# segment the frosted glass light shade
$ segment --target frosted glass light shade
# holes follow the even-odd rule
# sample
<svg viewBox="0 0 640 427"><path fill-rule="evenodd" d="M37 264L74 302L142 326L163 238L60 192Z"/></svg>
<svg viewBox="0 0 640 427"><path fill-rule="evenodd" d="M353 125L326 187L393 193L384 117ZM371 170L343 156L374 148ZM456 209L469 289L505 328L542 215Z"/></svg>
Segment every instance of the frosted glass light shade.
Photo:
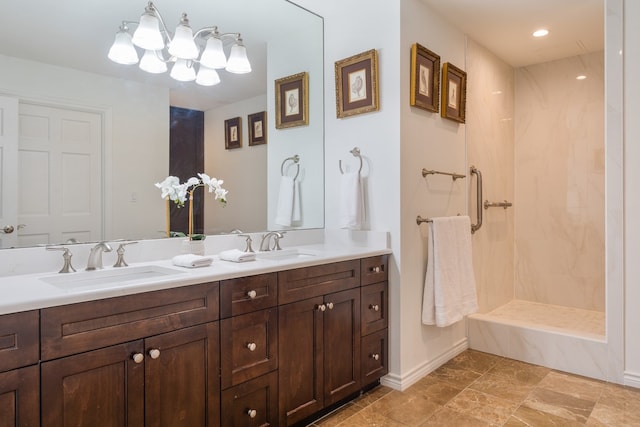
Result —
<svg viewBox="0 0 640 427"><path fill-rule="evenodd" d="M170 55L183 59L195 59L199 56L199 51L193 39L193 33L190 27L181 23L176 28L174 36L169 45L168 51Z"/></svg>
<svg viewBox="0 0 640 427"><path fill-rule="evenodd" d="M113 61L120 64L127 65L136 64L138 61L138 54L132 42L131 35L126 31L122 29L116 33L115 39L108 53L108 58Z"/></svg>
<svg viewBox="0 0 640 427"><path fill-rule="evenodd" d="M223 49L223 45L221 40L217 37L211 36L213 37L208 38L205 48L201 56L200 61L201 64L209 68L216 69L221 69L226 67L227 63L227 59Z"/></svg>
<svg viewBox="0 0 640 427"><path fill-rule="evenodd" d="M165 62L160 59L158 52L149 50L146 50L141 60L140 61L139 68L147 72L156 74L163 73L167 71L167 66Z"/></svg>
<svg viewBox="0 0 640 427"><path fill-rule="evenodd" d="M251 66L248 60L246 53L246 49L243 44L240 42L233 46L231 50L227 65L225 69L229 72L237 74L242 74L251 72Z"/></svg>
<svg viewBox="0 0 640 427"><path fill-rule="evenodd" d="M146 50L160 50L164 48L164 41L159 29L159 19L150 13L144 13L140 18L140 22L133 35L132 43Z"/></svg>
<svg viewBox="0 0 640 427"><path fill-rule="evenodd" d="M196 83L203 86L213 86L221 82L218 74L215 69L200 65L197 75L196 79Z"/></svg>
<svg viewBox="0 0 640 427"><path fill-rule="evenodd" d="M196 79L196 74L193 66L189 66L188 60L178 58L175 64L174 64L170 73L170 76L176 80L185 82L192 81Z"/></svg>

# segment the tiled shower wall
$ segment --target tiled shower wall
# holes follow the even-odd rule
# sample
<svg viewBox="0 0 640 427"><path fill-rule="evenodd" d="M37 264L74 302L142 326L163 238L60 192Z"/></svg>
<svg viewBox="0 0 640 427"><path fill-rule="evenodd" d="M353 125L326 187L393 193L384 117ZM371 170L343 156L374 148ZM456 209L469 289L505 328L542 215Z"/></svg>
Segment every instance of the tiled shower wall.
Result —
<svg viewBox="0 0 640 427"><path fill-rule="evenodd" d="M603 52L599 52L516 69L515 74L515 232L515 297L519 299L600 311L605 309L604 264L604 79ZM576 80L577 75L587 76L582 80Z"/></svg>

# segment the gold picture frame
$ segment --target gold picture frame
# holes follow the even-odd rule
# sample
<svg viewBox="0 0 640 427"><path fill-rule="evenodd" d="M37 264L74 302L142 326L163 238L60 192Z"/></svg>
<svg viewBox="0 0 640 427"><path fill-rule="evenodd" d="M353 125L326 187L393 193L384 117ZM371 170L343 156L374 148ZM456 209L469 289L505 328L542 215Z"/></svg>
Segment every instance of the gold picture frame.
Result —
<svg viewBox="0 0 640 427"><path fill-rule="evenodd" d="M461 123L465 123L466 110L466 94L467 76L466 72L455 66L450 63L443 64L442 77L441 104L441 117L449 119Z"/></svg>
<svg viewBox="0 0 640 427"><path fill-rule="evenodd" d="M275 80L276 118L276 129L280 129L299 126L308 125L308 72L303 72Z"/></svg>
<svg viewBox="0 0 640 427"><path fill-rule="evenodd" d="M248 145L251 146L266 144L267 142L267 132L266 111L260 112L248 115Z"/></svg>
<svg viewBox="0 0 640 427"><path fill-rule="evenodd" d="M336 102L336 113L338 118L342 118L373 111L378 111L380 107L379 102L378 61L377 51L373 49L335 62Z"/></svg>
<svg viewBox="0 0 640 427"><path fill-rule="evenodd" d="M225 135L225 149L234 149L242 147L242 129L241 125L242 121L241 117L235 117L224 121Z"/></svg>
<svg viewBox="0 0 640 427"><path fill-rule="evenodd" d="M411 48L410 105L432 112L437 112L439 108L440 72L440 56L420 44L414 43Z"/></svg>

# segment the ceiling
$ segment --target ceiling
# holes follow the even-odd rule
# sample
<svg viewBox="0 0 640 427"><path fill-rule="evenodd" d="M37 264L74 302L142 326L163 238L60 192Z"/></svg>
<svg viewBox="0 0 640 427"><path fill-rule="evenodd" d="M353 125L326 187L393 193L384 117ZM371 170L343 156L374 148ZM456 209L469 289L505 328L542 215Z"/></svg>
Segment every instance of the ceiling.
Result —
<svg viewBox="0 0 640 427"><path fill-rule="evenodd" d="M604 0L421 0L436 12L467 35L487 48L510 65L518 67L604 50ZM536 39L530 34L541 27L548 29L551 33L546 37Z"/></svg>

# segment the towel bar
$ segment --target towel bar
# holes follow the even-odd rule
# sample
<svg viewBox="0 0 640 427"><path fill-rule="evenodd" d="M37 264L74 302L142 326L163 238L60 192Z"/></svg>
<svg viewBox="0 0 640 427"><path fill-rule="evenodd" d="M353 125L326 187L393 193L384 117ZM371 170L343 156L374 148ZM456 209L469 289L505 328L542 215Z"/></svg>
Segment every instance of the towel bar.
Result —
<svg viewBox="0 0 640 427"><path fill-rule="evenodd" d="M442 175L451 176L454 182L457 179L466 178L466 175L455 173L445 172L434 170L430 170L423 168L422 171L422 176L425 177L428 175L434 174L438 174Z"/></svg>
<svg viewBox="0 0 640 427"><path fill-rule="evenodd" d="M502 202L490 202L487 200L485 200L483 205L485 210L491 207L501 207L505 209L505 210L509 207L513 206L514 205L506 200Z"/></svg>

